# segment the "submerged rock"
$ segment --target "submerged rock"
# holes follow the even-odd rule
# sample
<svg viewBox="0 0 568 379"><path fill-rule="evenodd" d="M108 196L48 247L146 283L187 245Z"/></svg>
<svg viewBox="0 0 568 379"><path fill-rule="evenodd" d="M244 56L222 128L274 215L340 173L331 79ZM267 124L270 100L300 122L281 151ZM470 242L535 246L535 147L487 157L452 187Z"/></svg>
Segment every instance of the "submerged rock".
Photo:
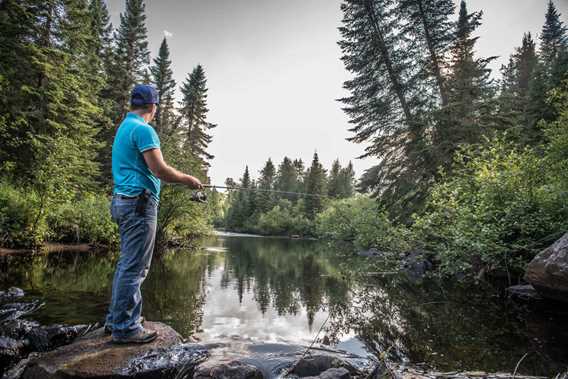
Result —
<svg viewBox="0 0 568 379"><path fill-rule="evenodd" d="M307 357L305 357L298 360L289 372L289 374L302 378L307 377L336 378L333 374L339 374L344 372L344 370L348 373L348 378L361 376L361 372L345 360L333 355L322 355L324 354ZM338 371L328 371L332 369L343 369ZM327 372L326 376L320 376L326 372ZM338 376L337 378L343 378L343 376Z"/></svg>
<svg viewBox="0 0 568 379"><path fill-rule="evenodd" d="M11 301L15 300L14 299L23 297L25 294L23 290L19 288L15 287L12 287L5 291L0 291L0 302Z"/></svg>
<svg viewBox="0 0 568 379"><path fill-rule="evenodd" d="M150 378L155 377L151 370L145 372L143 366L140 372L134 373L136 359L158 349L168 348L181 343L181 336L167 325L147 321L144 327L158 332L159 336L154 342L143 345L115 345L111 343L111 336L105 335L102 327L68 345L59 348L53 351L42 354L35 358L30 359L25 368L21 377L24 379L97 378L101 379L106 378L126 377L139 378ZM153 367L159 366L155 361ZM127 371L133 374L126 375Z"/></svg>
<svg viewBox="0 0 568 379"><path fill-rule="evenodd" d="M564 302L568 302L568 232L551 246L540 253L529 263L525 276L525 278L543 297Z"/></svg>
<svg viewBox="0 0 568 379"><path fill-rule="evenodd" d="M194 344L186 343L164 348L160 348L149 351L133 358L128 362L125 368L118 370L120 375L128 377L138 377L142 375L145 377L154 377L158 378L175 376L178 378L192 377L195 366L207 359L209 354L205 346Z"/></svg>
<svg viewBox="0 0 568 379"><path fill-rule="evenodd" d="M193 379L222 379L226 378L239 379L260 379L264 378L263 374L256 366L238 361L232 361L228 363L216 363L218 364L205 363L199 366L196 370Z"/></svg>
<svg viewBox="0 0 568 379"><path fill-rule="evenodd" d="M4 323L8 321L17 319L32 313L36 311L45 304L37 300L36 301L25 303L15 303L5 304L0 307L0 324Z"/></svg>

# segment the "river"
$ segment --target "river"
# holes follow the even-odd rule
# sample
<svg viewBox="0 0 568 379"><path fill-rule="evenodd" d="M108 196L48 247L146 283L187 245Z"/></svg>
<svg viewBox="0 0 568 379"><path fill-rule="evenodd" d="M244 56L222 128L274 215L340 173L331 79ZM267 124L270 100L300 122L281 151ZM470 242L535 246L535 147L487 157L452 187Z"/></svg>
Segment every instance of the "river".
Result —
<svg viewBox="0 0 568 379"><path fill-rule="evenodd" d="M350 247L331 246L324 242L222 235L202 241L198 250L170 252L154 260L150 274L144 285L144 314L147 319L166 322L185 336L196 335L204 341L231 341L235 345L252 342L272 342L309 345L320 330L318 341L358 354L387 354L392 361L441 371L476 370L491 372L512 372L520 359L528 352L518 371L526 375L552 375L566 370L568 363L568 314L532 310L505 301L498 291L489 286L468 287L451 281L411 281L390 272L377 274L378 269L369 259L357 256ZM43 299L47 304L33 317L43 323L89 323L102 320L106 310L116 254L79 254L63 253L36 257L10 257L1 259L0 282L3 288L16 285L27 291L30 296Z"/></svg>

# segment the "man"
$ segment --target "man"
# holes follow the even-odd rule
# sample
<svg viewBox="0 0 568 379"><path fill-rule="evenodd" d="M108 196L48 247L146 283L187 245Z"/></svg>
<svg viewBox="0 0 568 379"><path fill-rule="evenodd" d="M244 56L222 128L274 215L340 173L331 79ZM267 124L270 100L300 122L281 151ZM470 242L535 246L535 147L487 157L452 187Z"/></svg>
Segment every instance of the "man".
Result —
<svg viewBox="0 0 568 379"><path fill-rule="evenodd" d="M141 323L142 298L140 288L148 272L154 248L161 180L168 182L185 184L194 189L202 189L202 184L197 178L183 173L171 167L164 161L160 148L160 142L157 134L149 123L153 120L158 104L158 93L154 87L146 85L136 85L131 94L131 110L118 128L112 148L112 170L114 185L111 212L113 218L119 226L120 240L120 255L114 277L112 288L112 298L105 326L105 331L112 334L112 341L119 344L132 343L148 343L157 338L157 332L144 329Z"/></svg>

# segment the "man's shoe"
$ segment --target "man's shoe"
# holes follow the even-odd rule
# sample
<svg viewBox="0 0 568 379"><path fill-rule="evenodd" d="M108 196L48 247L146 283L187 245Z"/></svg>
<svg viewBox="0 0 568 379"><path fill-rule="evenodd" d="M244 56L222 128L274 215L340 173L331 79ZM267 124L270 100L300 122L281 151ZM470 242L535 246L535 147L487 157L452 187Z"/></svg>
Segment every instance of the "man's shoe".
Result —
<svg viewBox="0 0 568 379"><path fill-rule="evenodd" d="M104 329L104 334L107 335L111 335L112 333L112 329L109 325L105 324ZM139 319L139 321L141 325L144 324L145 320L145 319L142 315Z"/></svg>
<svg viewBox="0 0 568 379"><path fill-rule="evenodd" d="M131 336L123 338L113 338L111 343L118 344L143 344L153 342L157 338L158 334L156 331L152 331L144 329L140 330Z"/></svg>

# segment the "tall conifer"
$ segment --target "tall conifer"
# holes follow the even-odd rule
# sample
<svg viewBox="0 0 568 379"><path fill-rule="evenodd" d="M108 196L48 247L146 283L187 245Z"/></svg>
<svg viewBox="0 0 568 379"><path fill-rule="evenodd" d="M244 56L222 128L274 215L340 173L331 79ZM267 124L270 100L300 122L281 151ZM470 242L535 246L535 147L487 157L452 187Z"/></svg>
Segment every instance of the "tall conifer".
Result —
<svg viewBox="0 0 568 379"><path fill-rule="evenodd" d="M165 135L172 131L175 127L174 100L176 83L173 77L173 71L171 67L172 63L170 57L170 53L166 38L164 38L161 44L158 55L153 61L153 65L150 69L152 76L152 82L158 91L160 98L160 104L155 117L155 124L157 132L161 135Z"/></svg>

